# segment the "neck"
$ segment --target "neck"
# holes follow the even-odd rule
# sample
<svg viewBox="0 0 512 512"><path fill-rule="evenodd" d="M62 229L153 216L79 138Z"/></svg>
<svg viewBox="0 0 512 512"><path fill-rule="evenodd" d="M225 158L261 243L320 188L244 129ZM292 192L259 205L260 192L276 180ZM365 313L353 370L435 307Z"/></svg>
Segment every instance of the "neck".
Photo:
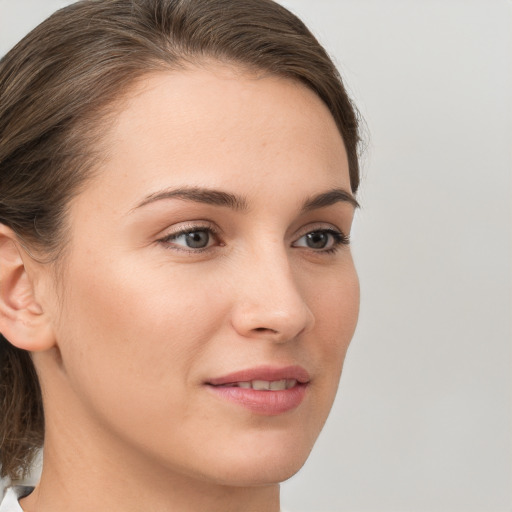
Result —
<svg viewBox="0 0 512 512"><path fill-rule="evenodd" d="M206 510L212 512L279 512L279 484L254 487L237 487L200 480L169 469L132 460L129 454L118 454L109 456L93 454L86 444L76 442L65 452L53 448L49 439L45 445L43 470L40 482L32 494L20 501L25 512L88 512L92 510L115 510L121 512L139 512L146 509L155 512L202 512Z"/></svg>

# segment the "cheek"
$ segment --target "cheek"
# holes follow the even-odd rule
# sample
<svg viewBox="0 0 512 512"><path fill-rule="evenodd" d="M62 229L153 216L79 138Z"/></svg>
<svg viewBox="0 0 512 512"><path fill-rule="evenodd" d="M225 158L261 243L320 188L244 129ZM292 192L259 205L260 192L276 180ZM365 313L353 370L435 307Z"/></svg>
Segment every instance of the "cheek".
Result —
<svg viewBox="0 0 512 512"><path fill-rule="evenodd" d="M63 362L69 378L78 393L106 411L114 407L118 413L135 405L139 409L144 408L148 411L162 409L162 399L170 408L175 406L185 394L179 392L188 382L194 361L200 360L207 342L223 317L219 304L213 300L208 288L203 284L199 293L197 284L178 273L166 272L160 268L142 270L120 258L115 265L102 267L98 264L81 266L75 265L75 270L70 278L59 335ZM173 394L168 393L164 401L161 390L172 390Z"/></svg>
<svg viewBox="0 0 512 512"><path fill-rule="evenodd" d="M305 338L304 344L310 358L314 363L319 376L315 385L317 393L315 406L318 418L326 418L334 400L337 391L345 357L356 327L359 313L360 291L358 277L351 259L349 264L337 268L329 275L322 279L316 278L303 283L303 290L309 290L309 298L308 302L313 312L315 319L314 329L309 336Z"/></svg>
<svg viewBox="0 0 512 512"><path fill-rule="evenodd" d="M324 342L323 346L327 352L344 354L353 336L357 323L359 313L360 295L359 281L353 264L351 260L343 268L339 268L325 277L317 287L317 293L310 293L310 302L315 318L315 328L318 334Z"/></svg>
<svg viewBox="0 0 512 512"><path fill-rule="evenodd" d="M322 372L325 377L324 386L324 392L330 407L336 394L347 350L354 334L357 323L359 311L360 291L358 278L353 265L350 270L340 274L340 279L332 280L327 292L319 295L315 305L316 335L323 341L319 344Z"/></svg>

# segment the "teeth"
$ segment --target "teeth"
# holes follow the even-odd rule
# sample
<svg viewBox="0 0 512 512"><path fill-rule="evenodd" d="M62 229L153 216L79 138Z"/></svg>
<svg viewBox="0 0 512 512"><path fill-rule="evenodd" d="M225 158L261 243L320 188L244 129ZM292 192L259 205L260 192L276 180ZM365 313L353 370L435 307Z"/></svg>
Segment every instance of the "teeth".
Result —
<svg viewBox="0 0 512 512"><path fill-rule="evenodd" d="M237 387L247 389L252 389L262 391L278 391L290 389L297 385L297 379L281 379L283 380L275 381L253 380L253 381L233 383L228 387Z"/></svg>
<svg viewBox="0 0 512 512"><path fill-rule="evenodd" d="M296 386L297 384L297 380L295 379L287 379L286 382L286 389L290 389Z"/></svg>
<svg viewBox="0 0 512 512"><path fill-rule="evenodd" d="M270 390L285 390L286 388L286 380L284 379L285 380L273 381L270 384Z"/></svg>
<svg viewBox="0 0 512 512"><path fill-rule="evenodd" d="M255 380L253 381L252 382L252 388L255 390L270 390L270 385L272 384L268 381L259 380Z"/></svg>

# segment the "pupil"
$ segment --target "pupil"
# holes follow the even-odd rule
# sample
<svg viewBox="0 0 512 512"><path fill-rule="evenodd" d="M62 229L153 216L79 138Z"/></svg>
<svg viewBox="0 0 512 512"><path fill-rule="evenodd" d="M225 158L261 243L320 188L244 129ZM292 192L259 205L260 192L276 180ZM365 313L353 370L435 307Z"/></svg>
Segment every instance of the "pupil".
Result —
<svg viewBox="0 0 512 512"><path fill-rule="evenodd" d="M328 234L321 232L314 232L307 235L307 245L311 248L317 249L321 249L325 248L328 242Z"/></svg>
<svg viewBox="0 0 512 512"><path fill-rule="evenodd" d="M207 232L203 231L196 231L187 234L186 242L188 247L193 248L203 248L207 246L209 241L209 236Z"/></svg>

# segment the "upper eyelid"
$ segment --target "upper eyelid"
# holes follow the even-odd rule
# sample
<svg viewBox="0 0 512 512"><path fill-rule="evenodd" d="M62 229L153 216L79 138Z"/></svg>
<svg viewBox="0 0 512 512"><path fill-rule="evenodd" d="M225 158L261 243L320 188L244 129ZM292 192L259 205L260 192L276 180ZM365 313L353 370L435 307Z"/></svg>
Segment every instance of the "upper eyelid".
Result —
<svg viewBox="0 0 512 512"><path fill-rule="evenodd" d="M174 251L190 254L199 254L212 249L212 246L224 244L219 243L220 238L216 231L214 231L210 226L198 225L183 228L166 234L157 238L156 242L167 247L169 249L172 247ZM183 245L175 243L172 241L194 231L207 231L215 242L203 248L195 248L187 247Z"/></svg>
<svg viewBox="0 0 512 512"><path fill-rule="evenodd" d="M217 233L211 227L203 226L195 226L197 227L184 228L168 234L167 237L178 237L183 235L200 231L207 231L214 234Z"/></svg>
<svg viewBox="0 0 512 512"><path fill-rule="evenodd" d="M312 229L308 230L303 234L294 240L293 244L294 243L311 233L320 232L327 232L332 236L339 237L347 243L351 242L350 241L350 235L345 233L345 232L338 229L330 228L320 228L316 229Z"/></svg>
<svg viewBox="0 0 512 512"><path fill-rule="evenodd" d="M334 224L330 222L325 222L319 221L317 222L310 223L302 227L295 231L294 237L300 238L311 232L318 231L333 231L341 234L348 237L350 235Z"/></svg>
<svg viewBox="0 0 512 512"><path fill-rule="evenodd" d="M210 231L212 234L216 235L220 233L220 229L218 228L212 223L208 221L191 221L187 222L179 223L177 228L169 227L161 231L162 234L157 237L161 239L180 235L195 231L206 230Z"/></svg>
<svg viewBox="0 0 512 512"><path fill-rule="evenodd" d="M160 239L176 236L197 230L209 230L214 235L219 236L224 232L214 223L207 220L198 220L196 221L186 221L179 223L176 228L168 227L160 232L163 234L157 236ZM334 224L330 222L322 221L316 221L305 225L300 228L296 229L291 237L295 237L299 238L311 232L315 231L330 230L348 236L350 235Z"/></svg>

